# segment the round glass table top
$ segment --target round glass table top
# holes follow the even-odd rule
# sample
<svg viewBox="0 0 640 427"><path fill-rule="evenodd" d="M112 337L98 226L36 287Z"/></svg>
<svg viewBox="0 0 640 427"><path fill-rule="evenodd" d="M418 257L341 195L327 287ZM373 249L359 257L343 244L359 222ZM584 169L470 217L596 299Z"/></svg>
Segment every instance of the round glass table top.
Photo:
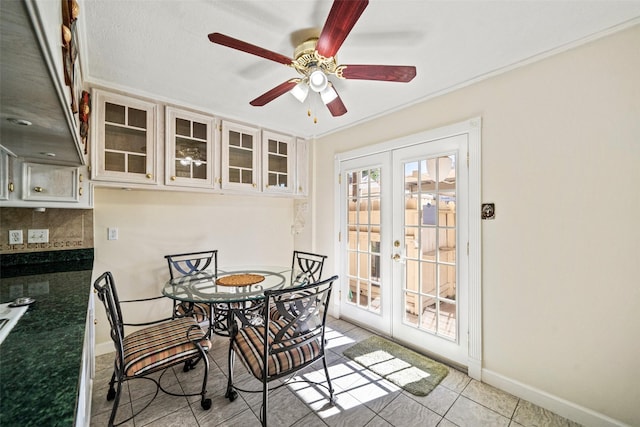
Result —
<svg viewBox="0 0 640 427"><path fill-rule="evenodd" d="M276 289L282 289L307 283L308 279L307 274L294 270L290 267L276 266L245 266L239 267L220 268L216 277L214 270L207 270L176 278L167 282L162 291L163 295L176 300L192 302L214 303L229 302L239 302L263 299L265 290Z"/></svg>

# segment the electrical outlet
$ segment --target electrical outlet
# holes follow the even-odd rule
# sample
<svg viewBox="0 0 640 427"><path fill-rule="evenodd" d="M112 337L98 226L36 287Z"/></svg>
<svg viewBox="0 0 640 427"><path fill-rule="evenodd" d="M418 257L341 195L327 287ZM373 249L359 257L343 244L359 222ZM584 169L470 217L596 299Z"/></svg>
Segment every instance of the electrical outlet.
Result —
<svg viewBox="0 0 640 427"><path fill-rule="evenodd" d="M49 243L49 229L28 229L28 243Z"/></svg>
<svg viewBox="0 0 640 427"><path fill-rule="evenodd" d="M19 244L23 244L23 231L21 230L9 230L9 244L14 245Z"/></svg>

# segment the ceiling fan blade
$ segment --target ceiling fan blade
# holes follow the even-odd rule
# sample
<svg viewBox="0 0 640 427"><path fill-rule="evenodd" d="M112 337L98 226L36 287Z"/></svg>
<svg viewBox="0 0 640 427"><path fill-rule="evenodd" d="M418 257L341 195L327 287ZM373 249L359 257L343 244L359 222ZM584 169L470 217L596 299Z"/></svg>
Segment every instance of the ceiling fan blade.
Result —
<svg viewBox="0 0 640 427"><path fill-rule="evenodd" d="M375 80L397 82L409 82L416 76L416 68L412 66L371 65L342 65L341 77L345 79Z"/></svg>
<svg viewBox="0 0 640 427"><path fill-rule="evenodd" d="M253 106L263 106L272 101L278 97L288 92L298 83L299 79L292 79L277 86L256 98L249 103Z"/></svg>
<svg viewBox="0 0 640 427"><path fill-rule="evenodd" d="M214 43L252 54L263 58L287 65L291 64L293 60L290 58L283 55L260 47L216 32L208 35L209 40Z"/></svg>
<svg viewBox="0 0 640 427"><path fill-rule="evenodd" d="M335 55L368 4L368 0L335 0L319 37L316 47L317 52L324 57L333 57Z"/></svg>
<svg viewBox="0 0 640 427"><path fill-rule="evenodd" d="M341 116L347 112L347 110L339 95L338 96L336 91L336 93L337 97L326 105L333 117Z"/></svg>

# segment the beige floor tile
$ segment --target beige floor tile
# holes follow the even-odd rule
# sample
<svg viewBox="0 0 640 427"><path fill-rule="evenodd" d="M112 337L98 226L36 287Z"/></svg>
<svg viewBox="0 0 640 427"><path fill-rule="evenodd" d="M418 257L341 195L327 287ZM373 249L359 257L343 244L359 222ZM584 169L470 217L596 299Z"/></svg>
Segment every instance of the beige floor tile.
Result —
<svg viewBox="0 0 640 427"><path fill-rule="evenodd" d="M510 420L507 418L465 397L460 396L445 416L446 419L461 427L466 427L489 426L495 427L508 426Z"/></svg>
<svg viewBox="0 0 640 427"><path fill-rule="evenodd" d="M203 427L226 425L227 420L233 419L239 416L244 412L248 412L253 415L249 407L243 400L239 398L232 402L225 398L223 393L208 395L212 400L212 406L210 410L203 410L200 405L199 401L189 403L197 421Z"/></svg>
<svg viewBox="0 0 640 427"><path fill-rule="evenodd" d="M402 394L401 394L379 412L379 416L391 423L395 427L413 427L418 425L426 427L433 426L437 426L442 417L414 400Z"/></svg>
<svg viewBox="0 0 640 427"><path fill-rule="evenodd" d="M147 424L142 425L145 427L200 427L189 406L170 413ZM136 420L136 427L140 425Z"/></svg>
<svg viewBox="0 0 640 427"><path fill-rule="evenodd" d="M261 423L251 409L247 408L246 410L238 414L233 417L218 424L209 423L209 419L204 419L200 424L201 427L217 426L224 427L260 427Z"/></svg>
<svg viewBox="0 0 640 427"><path fill-rule="evenodd" d="M106 382L104 386L94 388L92 392L92 398L91 407L92 415L96 415L105 412L111 412L113 405L113 401L108 401L106 397L110 386ZM131 402L128 385L129 384L123 383L119 404L120 407Z"/></svg>
<svg viewBox="0 0 640 427"><path fill-rule="evenodd" d="M440 415L444 415L451 407L458 397L459 394L443 386L439 385L426 396L417 396L405 391L404 394L408 397L414 400Z"/></svg>
<svg viewBox="0 0 640 427"><path fill-rule="evenodd" d="M513 419L516 422L526 427L540 426L541 427L578 427L581 425L551 412L532 403L521 399L518 403Z"/></svg>
<svg viewBox="0 0 640 427"><path fill-rule="evenodd" d="M392 424L391 424L379 416L375 416L369 423L367 423L365 427L393 427Z"/></svg>
<svg viewBox="0 0 640 427"><path fill-rule="evenodd" d="M508 418L512 417L516 408L519 399L512 395L488 385L475 380L472 380L463 391L462 395L496 412Z"/></svg>
<svg viewBox="0 0 640 427"><path fill-rule="evenodd" d="M469 376L453 368L449 368L449 372L447 376L439 384L457 393L461 393L471 380Z"/></svg>
<svg viewBox="0 0 640 427"><path fill-rule="evenodd" d="M134 413L137 413L135 420L136 425L145 425L162 417L182 409L189 406L187 399L181 396L174 396L163 393L160 391L156 397L152 400L154 394L149 394L137 399L132 400L132 404ZM147 404L149 405L143 411L143 409Z"/></svg>
<svg viewBox="0 0 640 427"><path fill-rule="evenodd" d="M312 412L307 415L291 426L294 427L326 427L326 425L318 415Z"/></svg>
<svg viewBox="0 0 640 427"><path fill-rule="evenodd" d="M107 426L111 413L111 407L110 410L99 413L94 413L92 410L92 417L90 423L90 427L102 427ZM132 411L131 402L126 402L128 403L120 404L117 412L115 422L116 424L121 422L125 419L131 417ZM130 420L122 425L124 427L134 427L134 420Z"/></svg>
<svg viewBox="0 0 640 427"><path fill-rule="evenodd" d="M370 409L365 405L350 394L342 390L338 389L335 395L335 401L333 405L326 401L322 401L315 405L311 405L314 412L329 426L351 427L356 426L364 426L376 416L375 412Z"/></svg>
<svg viewBox="0 0 640 427"><path fill-rule="evenodd" d="M290 426L311 412L310 407L300 400L292 391L285 387L283 387L268 393L268 424L275 426ZM262 409L262 394L258 393L259 401L251 401L250 406L256 416L259 417Z"/></svg>

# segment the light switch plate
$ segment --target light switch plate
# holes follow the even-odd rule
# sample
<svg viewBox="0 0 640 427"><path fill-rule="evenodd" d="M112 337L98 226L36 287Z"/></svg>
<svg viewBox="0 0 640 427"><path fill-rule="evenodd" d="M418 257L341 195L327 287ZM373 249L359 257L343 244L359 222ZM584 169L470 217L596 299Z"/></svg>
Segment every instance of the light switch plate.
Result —
<svg viewBox="0 0 640 427"><path fill-rule="evenodd" d="M108 227L108 240L118 240L118 228L114 227Z"/></svg>
<svg viewBox="0 0 640 427"><path fill-rule="evenodd" d="M49 243L49 229L28 229L27 243Z"/></svg>
<svg viewBox="0 0 640 427"><path fill-rule="evenodd" d="M9 230L9 244L13 245L18 244L23 244L23 231L21 230Z"/></svg>

